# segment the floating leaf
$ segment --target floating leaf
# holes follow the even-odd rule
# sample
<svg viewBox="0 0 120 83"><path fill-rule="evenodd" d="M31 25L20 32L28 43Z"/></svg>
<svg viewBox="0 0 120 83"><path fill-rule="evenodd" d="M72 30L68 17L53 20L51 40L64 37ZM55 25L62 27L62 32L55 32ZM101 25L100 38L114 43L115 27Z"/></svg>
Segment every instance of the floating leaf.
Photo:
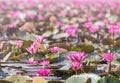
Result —
<svg viewBox="0 0 120 83"><path fill-rule="evenodd" d="M86 52L84 53L89 53L94 52L95 49L93 45L86 45L82 47L82 51Z"/></svg>
<svg viewBox="0 0 120 83"><path fill-rule="evenodd" d="M66 83L89 83L91 81L91 83L97 83L97 82L100 78L101 77L95 74L89 73L87 74L74 75L68 78L65 82ZM90 79L91 79L92 80L90 80Z"/></svg>
<svg viewBox="0 0 120 83"><path fill-rule="evenodd" d="M104 76L106 77L102 77L97 83L120 83L120 80L112 76Z"/></svg>
<svg viewBox="0 0 120 83"><path fill-rule="evenodd" d="M52 81L48 81L48 83L65 83L63 82L58 80L54 80Z"/></svg>
<svg viewBox="0 0 120 83"><path fill-rule="evenodd" d="M29 47L33 42L34 41L29 40L28 41L24 41L22 48L25 49Z"/></svg>

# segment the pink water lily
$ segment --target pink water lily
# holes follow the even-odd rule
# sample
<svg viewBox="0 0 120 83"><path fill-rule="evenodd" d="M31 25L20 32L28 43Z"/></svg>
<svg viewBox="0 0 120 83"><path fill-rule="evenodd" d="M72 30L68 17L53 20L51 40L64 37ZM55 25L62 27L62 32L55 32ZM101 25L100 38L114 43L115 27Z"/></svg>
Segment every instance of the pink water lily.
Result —
<svg viewBox="0 0 120 83"><path fill-rule="evenodd" d="M86 28L89 28L93 26L93 23L91 22L87 22L82 25Z"/></svg>
<svg viewBox="0 0 120 83"><path fill-rule="evenodd" d="M10 11L9 14L10 14L12 18L17 19L19 19L21 17L19 16L20 12L18 11Z"/></svg>
<svg viewBox="0 0 120 83"><path fill-rule="evenodd" d="M65 25L63 23L58 21L57 23L56 21L56 25L59 27L61 27Z"/></svg>
<svg viewBox="0 0 120 83"><path fill-rule="evenodd" d="M37 52L38 48L37 44L35 43L34 42L31 46L26 49L29 53L33 55L34 54Z"/></svg>
<svg viewBox="0 0 120 83"><path fill-rule="evenodd" d="M78 29L77 28L73 26L69 26L66 30L66 32L68 35L69 36L74 36L76 33Z"/></svg>
<svg viewBox="0 0 120 83"><path fill-rule="evenodd" d="M73 62L81 62L87 58L87 55L83 52L75 52L77 53L72 53L67 56L67 59Z"/></svg>
<svg viewBox="0 0 120 83"><path fill-rule="evenodd" d="M42 15L38 15L38 20L40 21L44 20L44 17Z"/></svg>
<svg viewBox="0 0 120 83"><path fill-rule="evenodd" d="M44 36L39 36L36 38L37 42L42 43L46 40Z"/></svg>
<svg viewBox="0 0 120 83"><path fill-rule="evenodd" d="M97 16L98 18L102 18L103 17L103 13L99 13Z"/></svg>
<svg viewBox="0 0 120 83"><path fill-rule="evenodd" d="M110 25L108 28L108 32L111 34L115 34L116 33L115 28L116 30L116 25Z"/></svg>
<svg viewBox="0 0 120 83"><path fill-rule="evenodd" d="M98 30L94 27L90 27L92 28L89 28L89 32L92 33L98 32L96 31Z"/></svg>
<svg viewBox="0 0 120 83"><path fill-rule="evenodd" d="M31 65L35 65L39 63L36 61L28 61L27 63Z"/></svg>
<svg viewBox="0 0 120 83"><path fill-rule="evenodd" d="M51 75L51 70L49 69L39 69L38 72L39 75L42 76L49 76L50 73Z"/></svg>
<svg viewBox="0 0 120 83"><path fill-rule="evenodd" d="M47 60L44 60L39 63L44 66L49 66L50 64L51 63Z"/></svg>
<svg viewBox="0 0 120 83"><path fill-rule="evenodd" d="M50 51L53 53L59 52L60 50L60 48L58 47L54 47L50 48Z"/></svg>
<svg viewBox="0 0 120 83"><path fill-rule="evenodd" d="M29 14L26 16L32 20L35 18L35 14Z"/></svg>
<svg viewBox="0 0 120 83"><path fill-rule="evenodd" d="M115 55L111 53L106 53L102 56L104 56L104 58L107 62L111 62L115 59Z"/></svg>
<svg viewBox="0 0 120 83"><path fill-rule="evenodd" d="M22 49L23 41L17 41L16 46L16 47L20 49L21 47Z"/></svg>
<svg viewBox="0 0 120 83"><path fill-rule="evenodd" d="M76 71L80 69L82 67L82 63L78 62L73 62L72 65L72 70Z"/></svg>
<svg viewBox="0 0 120 83"><path fill-rule="evenodd" d="M16 28L16 25L14 24L9 24L8 27L11 28Z"/></svg>

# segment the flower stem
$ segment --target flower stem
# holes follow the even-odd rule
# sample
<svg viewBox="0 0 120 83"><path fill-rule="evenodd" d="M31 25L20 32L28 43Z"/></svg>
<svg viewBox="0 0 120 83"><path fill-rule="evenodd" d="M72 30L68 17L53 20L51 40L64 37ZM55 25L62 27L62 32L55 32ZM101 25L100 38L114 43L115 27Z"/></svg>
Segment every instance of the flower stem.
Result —
<svg viewBox="0 0 120 83"><path fill-rule="evenodd" d="M108 62L108 65L107 72L110 72L111 70L111 62Z"/></svg>

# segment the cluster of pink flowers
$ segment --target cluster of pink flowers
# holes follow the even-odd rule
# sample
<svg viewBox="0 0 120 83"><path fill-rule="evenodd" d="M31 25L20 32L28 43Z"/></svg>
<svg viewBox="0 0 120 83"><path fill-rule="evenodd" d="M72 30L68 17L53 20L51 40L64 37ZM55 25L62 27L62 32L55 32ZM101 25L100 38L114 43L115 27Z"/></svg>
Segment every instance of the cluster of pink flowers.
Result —
<svg viewBox="0 0 120 83"><path fill-rule="evenodd" d="M29 47L25 49L31 54L34 55L38 50L38 48L37 43L34 43Z"/></svg>
<svg viewBox="0 0 120 83"><path fill-rule="evenodd" d="M67 56L67 59L71 61L72 61L72 69L75 71L79 70L82 66L82 62L87 58L87 55L83 52L74 52L76 53L72 53Z"/></svg>
<svg viewBox="0 0 120 83"><path fill-rule="evenodd" d="M51 74L51 70L49 69L39 69L38 72L39 75L42 76L49 76Z"/></svg>
<svg viewBox="0 0 120 83"><path fill-rule="evenodd" d="M67 32L68 36L74 36L77 32L78 28L74 27L75 26L70 26L66 29L66 34Z"/></svg>
<svg viewBox="0 0 120 83"><path fill-rule="evenodd" d="M53 53L59 52L60 50L60 48L58 47L54 47L50 48L50 51Z"/></svg>
<svg viewBox="0 0 120 83"><path fill-rule="evenodd" d="M115 55L111 53L106 53L102 56L105 56L103 57L107 62L111 62L115 59Z"/></svg>

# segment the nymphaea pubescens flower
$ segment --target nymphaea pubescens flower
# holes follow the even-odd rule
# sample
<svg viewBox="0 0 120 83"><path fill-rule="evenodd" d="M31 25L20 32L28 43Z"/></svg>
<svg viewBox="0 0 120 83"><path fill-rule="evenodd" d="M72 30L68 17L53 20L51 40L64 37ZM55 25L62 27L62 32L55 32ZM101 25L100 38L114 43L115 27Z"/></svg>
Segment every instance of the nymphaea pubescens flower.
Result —
<svg viewBox="0 0 120 83"><path fill-rule="evenodd" d="M66 30L67 35L70 36L74 36L77 32L78 29L77 28L73 26L69 26Z"/></svg>
<svg viewBox="0 0 120 83"><path fill-rule="evenodd" d="M42 43L47 39L43 36L39 36L36 38L37 42Z"/></svg>
<svg viewBox="0 0 120 83"><path fill-rule="evenodd" d="M29 53L33 55L37 53L38 49L38 47L37 43L33 43L30 47L26 48L26 49Z"/></svg>
<svg viewBox="0 0 120 83"><path fill-rule="evenodd" d="M9 24L8 27L12 29L16 28L16 25L14 24Z"/></svg>
<svg viewBox="0 0 120 83"><path fill-rule="evenodd" d="M70 53L66 58L71 61L72 61L72 66L71 67L76 73L77 75L77 70L81 69L82 65L82 63L87 57L87 55L83 52L77 52L73 53Z"/></svg>
<svg viewBox="0 0 120 83"><path fill-rule="evenodd" d="M77 75L77 70L78 70L82 67L82 63L78 62L72 62L72 71L73 69L76 73Z"/></svg>
<svg viewBox="0 0 120 83"><path fill-rule="evenodd" d="M42 15L38 15L38 19L39 21L43 21L44 19L44 17Z"/></svg>
<svg viewBox="0 0 120 83"><path fill-rule="evenodd" d="M51 65L49 64L51 63L47 60L44 60L40 62L40 65L47 66Z"/></svg>
<svg viewBox="0 0 120 83"><path fill-rule="evenodd" d="M110 72L111 70L111 63L114 59L115 61L115 55L111 53L105 53L104 55L103 53L103 58L107 61L108 65L107 72Z"/></svg>
<svg viewBox="0 0 120 83"><path fill-rule="evenodd" d="M49 76L51 74L51 70L49 69L39 69L38 72L39 75L42 76Z"/></svg>
<svg viewBox="0 0 120 83"><path fill-rule="evenodd" d="M58 21L57 23L56 21L56 25L59 27L61 27L65 25L63 23Z"/></svg>
<svg viewBox="0 0 120 83"><path fill-rule="evenodd" d="M83 52L76 52L74 53L70 53L67 57L67 59L73 62L81 62L87 58L87 55Z"/></svg>
<svg viewBox="0 0 120 83"><path fill-rule="evenodd" d="M16 44L16 48L20 48L18 49L22 48L23 42L24 41L17 41Z"/></svg>
<svg viewBox="0 0 120 83"><path fill-rule="evenodd" d="M60 48L58 47L54 47L50 48L50 50L52 53L56 53L60 51Z"/></svg>
<svg viewBox="0 0 120 83"><path fill-rule="evenodd" d="M28 61L27 63L31 65L37 65L39 63L36 61Z"/></svg>

